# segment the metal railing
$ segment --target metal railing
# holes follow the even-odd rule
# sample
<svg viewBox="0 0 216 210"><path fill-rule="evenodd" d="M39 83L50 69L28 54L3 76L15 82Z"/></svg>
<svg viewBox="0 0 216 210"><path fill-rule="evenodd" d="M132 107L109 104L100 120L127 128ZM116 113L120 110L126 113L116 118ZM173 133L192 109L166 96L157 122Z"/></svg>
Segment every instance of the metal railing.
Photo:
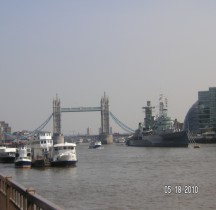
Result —
<svg viewBox="0 0 216 210"><path fill-rule="evenodd" d="M32 188L25 188L16 182L12 180L12 177L8 176L4 176L0 173L0 209L3 210L64 210L56 205L36 194L34 189Z"/></svg>

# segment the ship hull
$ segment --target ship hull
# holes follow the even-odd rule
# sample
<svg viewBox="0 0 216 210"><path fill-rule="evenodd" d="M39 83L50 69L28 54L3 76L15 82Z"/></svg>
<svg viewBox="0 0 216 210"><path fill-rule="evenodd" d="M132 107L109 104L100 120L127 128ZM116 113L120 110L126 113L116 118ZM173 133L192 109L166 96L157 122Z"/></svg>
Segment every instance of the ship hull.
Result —
<svg viewBox="0 0 216 210"><path fill-rule="evenodd" d="M29 160L19 160L21 161L16 161L15 163L15 167L18 168L31 168L31 161Z"/></svg>
<svg viewBox="0 0 216 210"><path fill-rule="evenodd" d="M32 163L32 167L50 167L50 163L49 159L43 159L35 160L33 159Z"/></svg>
<svg viewBox="0 0 216 210"><path fill-rule="evenodd" d="M15 155L14 157L8 156L4 156L6 157L1 156L0 159L0 163L14 163L15 159Z"/></svg>
<svg viewBox="0 0 216 210"><path fill-rule="evenodd" d="M184 131L180 131L182 132L177 132L165 134L157 135L138 136L134 136L130 138L126 141L126 145L130 146L143 147L188 147L188 143L189 143L187 135L188 134Z"/></svg>
<svg viewBox="0 0 216 210"><path fill-rule="evenodd" d="M51 166L54 167L71 167L76 166L77 161L70 161L64 160L66 161L51 161Z"/></svg>
<svg viewBox="0 0 216 210"><path fill-rule="evenodd" d="M102 146L100 145L91 145L90 144L89 149L93 149L100 148Z"/></svg>

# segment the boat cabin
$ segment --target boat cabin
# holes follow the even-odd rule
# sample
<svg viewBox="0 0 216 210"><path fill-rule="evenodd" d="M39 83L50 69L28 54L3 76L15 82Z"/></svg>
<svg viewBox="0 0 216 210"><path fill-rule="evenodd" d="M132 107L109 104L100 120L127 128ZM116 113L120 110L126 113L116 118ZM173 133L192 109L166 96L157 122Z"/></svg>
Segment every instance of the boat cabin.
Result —
<svg viewBox="0 0 216 210"><path fill-rule="evenodd" d="M76 154L76 145L75 143L71 143L65 142L66 143L55 144L52 148L51 153L51 157L54 157L56 155L60 155L64 154L68 152L74 154Z"/></svg>
<svg viewBox="0 0 216 210"><path fill-rule="evenodd" d="M41 159L48 158L50 150L50 149L53 145L53 142L51 132L48 132L42 131L38 133L37 134L34 138L35 139L31 141L30 140L29 145L32 151L32 159Z"/></svg>

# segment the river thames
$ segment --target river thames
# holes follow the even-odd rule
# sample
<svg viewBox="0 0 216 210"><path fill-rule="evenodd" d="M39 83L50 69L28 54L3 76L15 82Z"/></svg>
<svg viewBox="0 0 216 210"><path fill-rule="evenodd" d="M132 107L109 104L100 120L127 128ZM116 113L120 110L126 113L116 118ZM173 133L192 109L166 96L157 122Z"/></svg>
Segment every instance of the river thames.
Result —
<svg viewBox="0 0 216 210"><path fill-rule="evenodd" d="M187 148L147 148L129 147L122 145L105 145L103 149L88 149L88 145L82 145L77 145L77 152L78 160L77 167L73 168L15 169L13 164L0 164L0 172L4 175L10 175L16 181L25 187L34 187L37 193L66 210L142 210L146 209L157 210L157 209L164 210L197 210L216 209L216 203L215 199L216 191L216 144L201 144L201 148L195 150L191 145Z"/></svg>

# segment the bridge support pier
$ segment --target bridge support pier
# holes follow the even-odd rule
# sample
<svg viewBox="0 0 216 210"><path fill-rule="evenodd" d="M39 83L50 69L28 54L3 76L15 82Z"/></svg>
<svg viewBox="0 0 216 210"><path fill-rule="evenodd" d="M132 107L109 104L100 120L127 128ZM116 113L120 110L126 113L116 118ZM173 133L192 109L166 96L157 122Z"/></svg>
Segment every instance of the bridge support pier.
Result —
<svg viewBox="0 0 216 210"><path fill-rule="evenodd" d="M109 134L100 134L100 136L99 137L103 145L104 144L112 144L113 142L113 135Z"/></svg>
<svg viewBox="0 0 216 210"><path fill-rule="evenodd" d="M62 134L58 134L54 133L53 136L53 144L57 144L64 143L64 135Z"/></svg>

